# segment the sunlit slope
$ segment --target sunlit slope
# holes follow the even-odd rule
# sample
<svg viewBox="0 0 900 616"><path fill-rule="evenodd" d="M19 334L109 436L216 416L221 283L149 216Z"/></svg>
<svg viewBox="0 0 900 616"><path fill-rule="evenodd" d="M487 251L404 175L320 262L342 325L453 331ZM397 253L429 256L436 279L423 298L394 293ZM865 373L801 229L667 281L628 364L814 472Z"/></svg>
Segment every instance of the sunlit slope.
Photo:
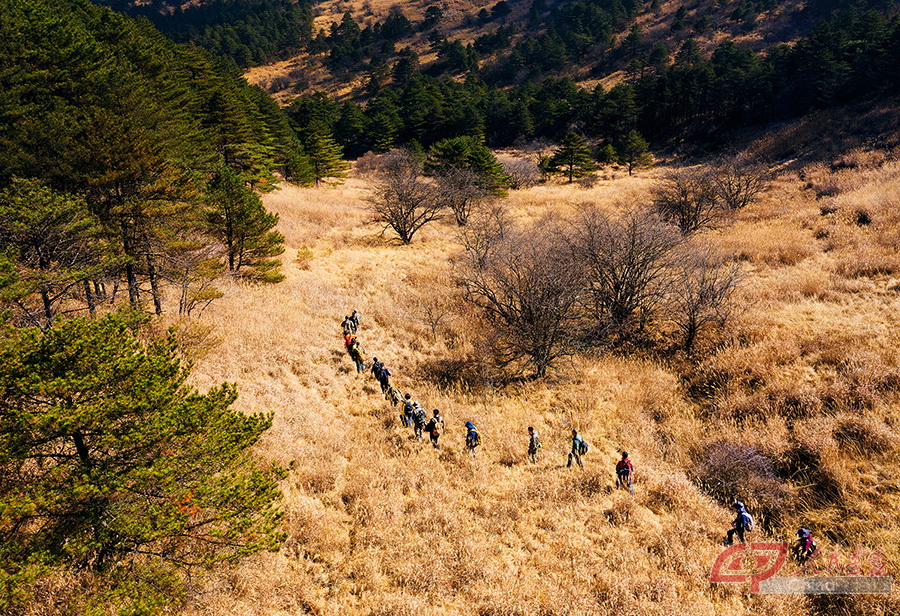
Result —
<svg viewBox="0 0 900 616"><path fill-rule="evenodd" d="M440 389L433 377L451 360L464 362L478 333L447 299L452 257L459 249L450 220L424 229L408 247L388 243L367 222L364 181L355 179L338 188L284 189L266 197L266 206L279 214L288 249L284 256L286 280L278 285L233 288L197 321L212 328L204 344L217 343L197 362L194 379L201 388L225 380L237 382L243 411L274 410L275 423L258 448L261 455L293 467L284 484L287 540L280 552L259 556L234 569L215 571L190 595L190 614L691 614L718 614L897 613L897 601L865 597L828 604L800 597L748 595L746 585L710 585L709 571L732 515L690 481L709 452L725 440L780 464L805 450L837 489L820 499L799 480L826 485L818 474L787 481L776 525L752 537L787 541L796 524L812 525L823 548L840 550L857 542L884 549L890 565L897 566L896 515L898 476L895 432L897 383L884 376L895 371L894 254L887 239L895 223L887 195L899 193L895 163L867 161L854 180L824 167L784 174L761 202L709 237L743 259L747 277L731 343L695 364L619 355L564 360L546 381L501 387L478 377ZM343 351L338 322L355 307L362 313L361 344L391 368L398 386L430 409L441 408L449 427L439 450L415 441L384 401L372 375L357 375ZM652 177L610 179L591 189L547 186L511 194L507 206L523 223L591 201L610 208L645 201ZM613 467L622 449L628 449L637 468L636 497L613 489ZM591 446L583 470L565 468L571 428L579 428ZM824 215L810 182L847 181L832 201L835 211ZM464 421L477 424L484 440L476 461L463 453ZM798 387L812 407L792 419L776 401L788 397ZM537 466L525 462L529 424L540 432L544 450ZM829 386L850 388L841 408L818 406ZM868 203L879 230L861 228L848 212ZM705 397L701 386L710 375L728 377L714 397ZM868 405L854 398L869 377L880 379ZM851 266L863 258L885 265L874 273ZM750 505L772 507L754 482ZM451 304L437 324L425 306ZM862 366L852 379L844 365Z"/></svg>

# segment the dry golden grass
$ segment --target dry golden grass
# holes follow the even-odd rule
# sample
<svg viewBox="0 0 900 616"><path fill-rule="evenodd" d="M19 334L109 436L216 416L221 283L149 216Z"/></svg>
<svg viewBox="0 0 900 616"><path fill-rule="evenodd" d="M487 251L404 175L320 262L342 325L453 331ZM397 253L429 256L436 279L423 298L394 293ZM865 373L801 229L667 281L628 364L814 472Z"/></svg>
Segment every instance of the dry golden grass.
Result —
<svg viewBox="0 0 900 616"><path fill-rule="evenodd" d="M794 489L787 491L767 535L756 533L754 539L789 540L798 524L812 527L823 550L861 544L884 549L892 572L898 565L896 509L900 506L900 460L898 446L900 367L894 358L900 309L892 282L858 271L848 280L839 264L857 254L858 243L849 242L835 256L814 233L820 216L797 177L782 179L765 200L743 211L733 225L707 235L747 261L741 312L725 345L696 365L624 357L574 358L564 361L549 380L494 387L480 379L444 388L426 378L434 362L465 359L478 335L463 316L455 315L448 260L459 248L449 221L426 227L409 247L392 243L366 222L364 182L354 179L337 188L288 188L264 197L287 240L283 282L269 287L233 281L186 335L200 349L192 379L201 388L226 380L239 385L241 411L275 411L274 424L257 447L260 456L292 467L283 485L287 540L282 549L209 574L190 588L188 613L193 616L318 614L327 615L709 615L889 614L900 610L896 597L845 599L826 605L801 597L748 595L744 585L710 585L709 570L732 515L689 480L699 456L724 439L797 476ZM439 451L411 439L369 375L356 375L342 348L338 322L355 307L362 312L361 343L390 367L398 386L430 409L441 408L448 425ZM646 201L653 174L614 177L589 188L550 184L510 194L507 207L524 223L569 213L586 201L614 209ZM636 463L636 497L614 490L613 466L624 448ZM583 470L564 467L571 428L579 428L591 446ZM464 421L476 423L484 442L475 461L463 453ZM525 461L528 424L537 427L544 445L538 465ZM887 176L877 174L856 184L841 207L856 208L870 183ZM887 196L872 215L884 221L872 243L892 232ZM750 503L764 502L764 492L744 495Z"/></svg>

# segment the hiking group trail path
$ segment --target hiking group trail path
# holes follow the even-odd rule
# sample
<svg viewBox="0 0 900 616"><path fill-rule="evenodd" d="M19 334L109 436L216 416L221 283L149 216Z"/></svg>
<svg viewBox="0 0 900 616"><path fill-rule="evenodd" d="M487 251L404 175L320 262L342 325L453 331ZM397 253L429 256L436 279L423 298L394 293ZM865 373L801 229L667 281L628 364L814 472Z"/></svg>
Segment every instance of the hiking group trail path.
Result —
<svg viewBox="0 0 900 616"><path fill-rule="evenodd" d="M447 229L424 232L411 247L378 241L361 208L343 204L352 185L334 193L288 187L266 198L266 206L279 214L287 248L282 257L285 280L272 286L234 282L198 321L213 325L208 343L216 347L197 360L191 382L202 390L223 381L236 382L240 396L234 406L244 412L274 412L273 425L256 447L262 457L292 468L283 483L286 541L279 553L259 555L211 581L195 605L228 613L267 614L369 614L373 605L419 605L419 615L469 613L459 602L482 596L482 603L531 606L568 601L574 606L596 606L596 584L618 585L617 578L625 570L670 598L677 582L657 580L645 566L637 573L632 562L650 553L659 566L690 578L701 594L708 585L708 570L729 520L728 513L698 491L667 460L656 423L647 419L648 408L672 403L675 386L659 371L613 359L582 366L577 377L560 388L525 383L519 392L441 390L419 377L419 365L447 352L446 341L425 345L428 334L411 301L422 276L437 269L437 281L450 285L444 262L456 248ZM390 408L370 370L375 355L393 371L392 383L430 411L439 408L447 424L440 451L412 439L412 431L399 425L399 408ZM358 338L366 351L366 374L357 374L344 346L339 322L355 308L362 314ZM630 451L636 467L636 497L612 488L620 443ZM583 469L564 469L572 427L576 425L591 446ZM483 438L477 461L464 454L465 421L473 420ZM528 424L537 427L544 445L538 465L527 462ZM590 571L591 585L570 575L573 570ZM447 587L468 589L460 596L437 591ZM708 598L697 614L712 614ZM621 409L643 409L628 418ZM700 540L700 553L686 551Z"/></svg>

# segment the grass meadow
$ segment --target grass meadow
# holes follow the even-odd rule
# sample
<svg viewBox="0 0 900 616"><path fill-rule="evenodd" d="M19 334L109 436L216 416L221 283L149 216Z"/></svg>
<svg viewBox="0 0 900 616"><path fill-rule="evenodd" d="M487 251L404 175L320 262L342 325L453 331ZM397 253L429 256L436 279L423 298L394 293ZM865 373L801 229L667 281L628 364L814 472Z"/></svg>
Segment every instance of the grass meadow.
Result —
<svg viewBox="0 0 900 616"><path fill-rule="evenodd" d="M201 390L226 380L239 385L238 408L247 412L274 411L274 423L257 447L258 456L291 467L283 483L286 541L282 548L193 580L186 610L190 616L389 615L563 616L568 615L798 616L808 614L900 614L898 596L819 597L751 595L746 584L710 584L709 573L731 519L726 500L737 492L757 519L756 541L791 541L798 525L812 528L822 551L849 556L858 544L883 551L889 574L899 570L900 497L900 364L897 359L900 279L900 162L860 151L835 163L783 170L762 197L705 237L739 260L745 275L736 316L723 332L705 338L694 357L614 354L566 358L544 380L500 386L486 375L443 386L434 374L472 356L480 334L453 290L451 259L461 248L451 219L424 228L409 246L400 246L367 221L365 180L356 177L337 187L284 188L263 198L286 238L282 283L264 286L233 280L223 284L226 296L180 327L195 363L191 380ZM511 193L504 203L513 217L526 222L569 213L584 202L615 209L648 202L660 169L629 176L614 173L590 187L550 184ZM389 366L400 389L446 416L447 428L440 451L412 439L370 375L357 375L343 349L339 321L354 308L361 312L360 343ZM636 466L635 496L614 489L613 467L624 448ZM571 428L579 429L591 446L583 469L565 469ZM463 453L464 422L477 425L484 441L475 460ZM543 448L537 465L526 461L529 424L541 434Z"/></svg>

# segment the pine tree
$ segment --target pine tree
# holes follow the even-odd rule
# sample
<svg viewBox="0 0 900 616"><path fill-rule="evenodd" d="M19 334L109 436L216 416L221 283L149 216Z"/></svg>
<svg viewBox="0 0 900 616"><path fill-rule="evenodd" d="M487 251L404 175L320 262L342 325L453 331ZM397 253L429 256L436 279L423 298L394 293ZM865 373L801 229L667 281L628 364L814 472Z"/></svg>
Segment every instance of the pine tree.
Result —
<svg viewBox="0 0 900 616"><path fill-rule="evenodd" d="M342 159L342 148L334 139L330 132L322 130L312 130L304 140L304 149L309 159L316 186L321 182L338 183L346 177L346 171L350 164Z"/></svg>
<svg viewBox="0 0 900 616"><path fill-rule="evenodd" d="M551 157L549 161L548 170L555 173L561 173L565 175L568 183L572 183L574 178L583 177L591 173L597 168L591 154L590 148L583 137L575 133L570 132L563 139L558 149Z"/></svg>
<svg viewBox="0 0 900 616"><path fill-rule="evenodd" d="M278 221L278 216L265 210L259 198L236 173L222 166L210 183L208 198L210 209L208 218L213 234L223 242L226 248L228 269L235 273L246 267L252 267L257 277L268 282L278 282L284 278L277 270L281 263L273 258L283 252L284 237L278 232L273 230Z"/></svg>
<svg viewBox="0 0 900 616"><path fill-rule="evenodd" d="M634 168L643 167L651 165L653 158L649 151L649 143L635 130L631 130L622 140L618 148L619 156L619 161L627 166L629 175L631 176Z"/></svg>
<svg viewBox="0 0 900 616"><path fill-rule="evenodd" d="M426 170L432 175L447 175L454 170L469 170L475 174L478 179L478 186L487 193L501 196L509 185L509 179L503 171L502 166L487 146L478 138L470 136L463 136L441 140L436 143L429 149Z"/></svg>
<svg viewBox="0 0 900 616"><path fill-rule="evenodd" d="M93 313L95 302L90 281L112 267L115 261L99 220L89 213L85 203L68 195L58 193L36 181L14 178L10 186L0 193L0 251L13 256L20 293L11 304L15 313L23 322L46 329L52 326L60 310L90 309Z"/></svg>
<svg viewBox="0 0 900 616"><path fill-rule="evenodd" d="M139 342L123 319L111 316L94 321L71 319L43 333L35 329L6 330L0 340L0 477L0 559L5 564L0 579L5 586L0 606L14 608L28 600L29 582L67 570L90 571L108 587L93 596L78 596L80 611L60 606L61 611L84 613L84 606L94 604L91 613L161 614L167 604L180 602L179 571L231 560L266 549L276 549L284 536L276 529L282 514L274 502L281 496L275 481L284 475L278 467L259 468L247 451L271 424L272 415L247 415L230 408L238 393L228 384L201 394L187 384L188 370L180 363L174 339Z"/></svg>

